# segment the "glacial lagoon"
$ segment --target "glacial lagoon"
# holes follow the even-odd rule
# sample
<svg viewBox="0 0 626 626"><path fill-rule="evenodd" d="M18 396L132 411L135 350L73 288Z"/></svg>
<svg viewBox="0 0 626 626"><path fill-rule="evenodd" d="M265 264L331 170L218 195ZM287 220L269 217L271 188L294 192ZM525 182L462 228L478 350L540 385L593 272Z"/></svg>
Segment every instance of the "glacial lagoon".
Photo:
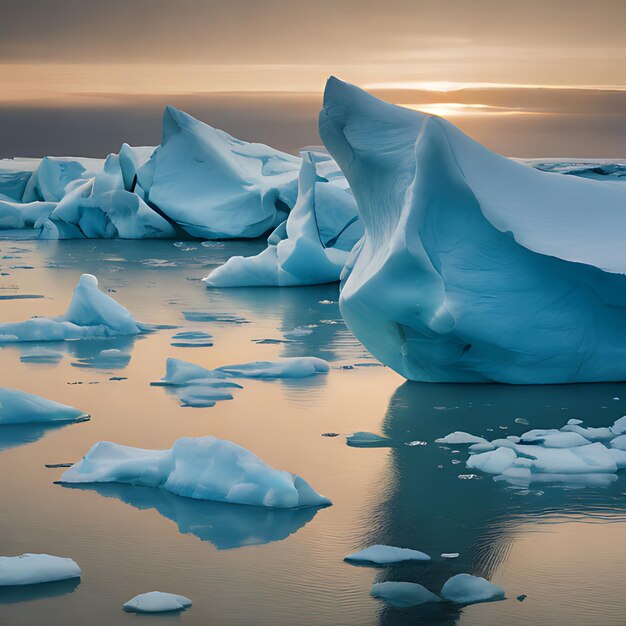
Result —
<svg viewBox="0 0 626 626"><path fill-rule="evenodd" d="M609 484L544 484L516 487L466 469L467 448L436 444L434 440L457 430L491 438L519 435L531 428L560 428L569 419L582 419L587 426L607 426L626 413L626 384L527 386L410 383L375 361L346 328L338 309L338 284L311 287L207 289L199 279L233 255L253 255L265 248L265 241L197 242L98 240L46 241L0 240L0 323L63 313L81 273L97 275L101 289L128 308L139 321L171 327L140 336L84 341L3 344L0 350L1 385L50 398L88 412L92 420L74 424L0 426L1 498L0 555L40 552L70 557L82 566L82 579L0 590L0 624L109 625L140 619L146 623L294 625L428 625L622 624L626 601L619 585L626 556L623 473ZM297 473L334 503L329 507L280 510L192 500L158 489L117 484L82 486L56 484L64 469L45 466L77 462L97 440L111 441L144 448L166 449L181 437L206 435L233 440L274 466ZM317 356L331 363L329 374L297 380L244 380L230 399L206 408L185 407L167 388L149 385L165 376L165 360L171 356L208 367L293 356ZM443 603L404 609L392 608L369 595L373 582L413 581L438 594L445 580L461 572L483 576L506 590L506 600L457 608ZM134 595L157 589L191 597L194 608L175 616L134 616L121 613L121 605ZM375 543L409 548L429 553L431 561L376 568L345 563L343 557ZM364 448L346 446L345 435L364 430L388 438L387 445ZM210 342L176 341L179 333L210 333ZM130 358L97 359L102 350L118 350Z"/></svg>

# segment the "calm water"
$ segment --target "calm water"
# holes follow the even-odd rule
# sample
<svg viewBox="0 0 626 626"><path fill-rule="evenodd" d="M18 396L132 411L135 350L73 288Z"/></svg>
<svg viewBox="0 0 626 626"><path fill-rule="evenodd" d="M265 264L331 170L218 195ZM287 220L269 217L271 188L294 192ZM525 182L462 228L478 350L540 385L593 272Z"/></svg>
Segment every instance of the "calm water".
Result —
<svg viewBox="0 0 626 626"><path fill-rule="evenodd" d="M626 598L623 565L626 559L624 476L607 488L576 489L545 485L522 492L485 478L463 479L465 455L433 445L433 440L458 428L489 436L519 434L530 427L514 422L525 417L532 427L558 427L574 416L592 425L607 425L626 412L626 384L535 387L409 384L383 366L339 369L338 365L375 364L342 323L337 305L338 287L208 291L197 279L233 253L250 254L262 249L263 243L218 243L206 248L197 243L97 241L54 242L0 241L0 321L63 313L80 272L90 272L142 321L180 326L138 338L47 345L65 354L57 366L20 362L24 344L0 348L1 385L39 394L80 408L92 415L92 421L58 428L5 426L0 431L0 555L42 552L73 557L83 568L82 580L0 592L0 624L14 625L164 623L239 625L355 625L454 624L479 626L592 624L602 626L625 624ZM301 474L335 505L321 510L277 511L192 501L157 490L117 485L68 489L55 483L63 470L45 468L43 464L77 461L96 440L108 440L148 448L168 448L177 437L209 435L228 438L254 451L271 465ZM297 382L245 381L233 400L205 409L180 408L176 397L148 384L162 377L168 355L211 366L296 355L320 356L334 364L328 376ZM437 592L448 577L461 571L485 576L506 589L508 600L456 610L439 606L400 610L389 608L368 595L374 581L403 580L418 582ZM344 564L343 556L375 542L421 549L433 556L432 563L381 569ZM121 604L136 594L155 589L183 594L193 599L193 608L179 616L133 616L122 613ZM327 431L343 433L367 429L394 438L397 448L350 449L342 437L321 437ZM113 346L133 355L127 367L115 370L76 367L71 364ZM172 334L185 330L204 330L214 335L214 347L194 348L171 347ZM247 322L187 322L183 310L239 316ZM285 343L257 344L254 339L282 339L285 332L311 324L313 332ZM5 299L16 294L45 296L37 299ZM454 561L438 557L443 552L461 553ZM405 446L416 439L428 445Z"/></svg>

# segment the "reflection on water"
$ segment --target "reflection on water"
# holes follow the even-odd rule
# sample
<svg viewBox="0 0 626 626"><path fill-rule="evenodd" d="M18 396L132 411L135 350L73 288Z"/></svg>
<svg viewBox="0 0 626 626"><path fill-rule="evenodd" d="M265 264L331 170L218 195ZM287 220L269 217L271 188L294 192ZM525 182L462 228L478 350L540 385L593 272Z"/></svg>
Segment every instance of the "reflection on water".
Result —
<svg viewBox="0 0 626 626"><path fill-rule="evenodd" d="M63 488L68 488L94 491L105 497L116 498L141 510L154 509L177 525L180 533L196 535L201 541L210 542L219 550L264 544L282 540L294 533L313 519L319 507L310 507L295 509L269 509L260 507L196 500L179 496L163 489L159 489L119 484L103 484L77 485L63 484Z"/></svg>
<svg viewBox="0 0 626 626"><path fill-rule="evenodd" d="M80 584L80 578L74 578L72 579L46 583L16 586L0 587L0 604L10 604L33 600L37 600L51 598L68 594L74 592Z"/></svg>
<svg viewBox="0 0 626 626"><path fill-rule="evenodd" d="M556 524L574 520L601 523L626 522L626 502L623 497L624 476L600 488L568 489L561 484L541 484L540 489L520 490L509 488L485 475L470 475L465 467L466 446L456 447L460 454L451 454L451 448L430 443L425 446L405 446L403 442L418 440L430 442L457 429L493 438L508 435L519 435L533 427L559 428L571 417L582 419L588 427L605 425L613 419L598 407L606 406L607 400L625 394L626 386L622 384L514 387L491 385L436 385L407 382L399 387L391 398L381 431L400 445L391 450L384 498L370 504L364 513L370 521L363 544L379 543L424 549L427 541L433 561L427 568L399 567L383 571L376 580L407 580L421 583L436 593L451 575L466 572L491 579L506 562L512 545L527 524ZM410 614L386 608L381 615L381 624L414 624L416 616L430 624L456 624L459 612L443 606L417 608ZM451 552L460 552L459 558L447 561L436 556ZM613 401L618 407L610 415L618 414L625 403ZM553 593L557 594L559 581L550 581ZM527 419L531 426L514 422L521 417ZM508 590L514 594L524 590Z"/></svg>
<svg viewBox="0 0 626 626"><path fill-rule="evenodd" d="M518 489L486 476L468 476L465 449L435 445L433 440L459 429L492 439L536 428L561 427L569 418L580 418L589 426L606 426L626 412L626 384L527 387L407 384L385 367L342 367L375 364L340 320L337 284L305 288L208 290L197 280L232 254L255 254L263 242L232 242L207 247L194 243L101 241L20 242L20 252L10 250L15 242L0 242L0 254L20 254L20 263L35 270L9 270L0 279L2 293L44 295L40 298L0 301L0 322L62 314L81 272L96 273L102 287L144 322L179 326L176 332L211 333L213 347L172 347L172 331L161 330L135 338L3 346L0 350L1 383L77 407L93 416L91 421L75 425L29 425L0 427L0 555L41 552L73 557L84 570L79 588L73 583L0 592L0 623L13 625L108 626L136 618L121 613L121 604L138 593L159 589L191 597L193 608L176 618L188 625L355 626L396 625L522 626L528 624L622 626L626 605L623 579L625 511L623 474L606 487L571 488L546 483ZM168 449L178 437L207 435L229 439L253 451L271 466L298 473L335 504L323 510L276 511L186 499L162 490L110 484L66 489L53 484L64 469L47 469L44 465L77 461L96 441L107 440L149 449ZM283 381L244 380L233 400L205 408L182 408L177 398L150 384L164 375L166 357L180 358L211 369L227 364L276 359L282 356L318 356L331 361L330 373L308 379ZM458 609L439 605L408 609L391 609L368 595L373 581L413 580L438 593L445 579L461 571L486 576L507 590L507 601ZM418 549L433 556L432 562L386 568L353 567L342 560L346 555L376 542ZM347 446L344 437L321 437L322 433L348 433L370 431L393 439L393 447L364 449ZM132 357L122 370L72 367L72 362L96 363L101 351L114 349ZM20 361L22 354L43 347L65 355L57 364ZM440 554L459 552L458 559L443 559ZM153 625L159 618L142 616L141 621Z"/></svg>

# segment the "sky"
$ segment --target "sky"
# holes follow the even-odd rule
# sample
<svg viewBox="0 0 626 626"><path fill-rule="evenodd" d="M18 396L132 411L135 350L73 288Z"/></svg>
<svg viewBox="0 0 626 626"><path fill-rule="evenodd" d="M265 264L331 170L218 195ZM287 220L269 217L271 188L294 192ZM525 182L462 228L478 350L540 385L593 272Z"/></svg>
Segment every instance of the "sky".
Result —
<svg viewBox="0 0 626 626"><path fill-rule="evenodd" d="M214 1L210 0L106 0L24 0L11 6L9 19L0 20L0 156L75 153L102 155L123 141L158 144L162 107L170 103L246 139L265 141L292 152L303 144L318 143L315 120L326 78L332 74L375 92L385 99L447 117L494 149L521 156L584 156L625 156L626 80L625 0L441 0L437 2L417 0L315 0Z"/></svg>

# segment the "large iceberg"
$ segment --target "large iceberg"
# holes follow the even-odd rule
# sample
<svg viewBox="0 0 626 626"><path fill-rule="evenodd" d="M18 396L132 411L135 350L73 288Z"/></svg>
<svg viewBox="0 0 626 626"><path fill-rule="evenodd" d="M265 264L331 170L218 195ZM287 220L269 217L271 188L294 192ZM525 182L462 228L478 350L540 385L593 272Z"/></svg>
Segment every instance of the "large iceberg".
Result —
<svg viewBox="0 0 626 626"><path fill-rule="evenodd" d="M324 154L310 151L304 152L299 178L297 201L286 221L277 227L268 239L268 247L258 255L250 257L233 256L203 279L208 287L289 286L319 284L338 281L342 270L353 247L363 234L362 225L358 218L356 204L344 178L334 161Z"/></svg>
<svg viewBox="0 0 626 626"><path fill-rule="evenodd" d="M164 113L162 142L148 161L138 172L139 181L148 189L149 201L190 235L209 239L239 237L259 237L282 222L295 202L300 159L261 144L249 143L234 138L223 131L211 127L168 105Z"/></svg>
<svg viewBox="0 0 626 626"><path fill-rule="evenodd" d="M20 556L10 557L0 557L0 586L15 586L53 582L80 577L81 569L73 559L43 554L33 554L27 553Z"/></svg>
<svg viewBox="0 0 626 626"><path fill-rule="evenodd" d="M75 289L69 306L64 315L52 318L34 318L21 322L0 323L0 343L35 341L56 341L103 338L121 335L136 335L149 329L147 325L135 321L128 310L98 288L98 282L95 276L88 274L82 274Z"/></svg>
<svg viewBox="0 0 626 626"><path fill-rule="evenodd" d="M82 421L89 419L89 415L75 408L38 396L17 390L0 387L0 425L34 423L49 423Z"/></svg>
<svg viewBox="0 0 626 626"><path fill-rule="evenodd" d="M62 475L61 483L83 483L117 482L141 486L162 488L180 496L198 499L276 508L292 508L330 505L330 501L316 492L303 478L285 471L274 469L248 450L230 441L208 436L197 438L181 438L168 450L146 450L104 441L94 445L82 460L72 466Z"/></svg>
<svg viewBox="0 0 626 626"><path fill-rule="evenodd" d="M327 84L319 125L323 141L344 172L357 202L366 233L345 267L339 307L348 326L376 358L409 379L430 382L505 382L522 384L622 380L626 377L626 266L622 240L626 225L626 185L611 181L606 182L540 171L488 151L446 120L387 104L355 87L331 77Z"/></svg>

